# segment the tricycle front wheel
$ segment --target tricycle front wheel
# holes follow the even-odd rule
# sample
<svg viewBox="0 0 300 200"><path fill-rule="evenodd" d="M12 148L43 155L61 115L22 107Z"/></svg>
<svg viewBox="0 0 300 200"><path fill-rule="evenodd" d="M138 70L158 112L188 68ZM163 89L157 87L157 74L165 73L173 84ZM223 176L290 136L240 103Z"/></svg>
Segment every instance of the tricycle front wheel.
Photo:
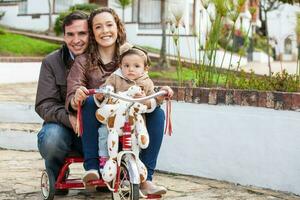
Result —
<svg viewBox="0 0 300 200"><path fill-rule="evenodd" d="M112 193L112 199L115 200L138 200L139 198L139 184L134 184L130 182L130 178L127 166L125 163L122 163L120 167L120 182L119 184L118 191ZM112 184L115 185L115 179Z"/></svg>

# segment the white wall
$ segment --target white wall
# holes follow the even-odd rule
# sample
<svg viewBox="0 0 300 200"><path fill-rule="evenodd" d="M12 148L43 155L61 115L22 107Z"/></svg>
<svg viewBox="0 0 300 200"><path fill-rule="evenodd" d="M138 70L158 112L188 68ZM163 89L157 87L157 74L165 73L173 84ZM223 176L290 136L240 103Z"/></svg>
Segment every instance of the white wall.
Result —
<svg viewBox="0 0 300 200"><path fill-rule="evenodd" d="M173 129L174 133L171 137L165 136L158 161L158 169L166 171L192 175L227 181L244 185L251 185L283 191L291 192L300 195L300 162L299 158L300 152L300 112L290 111L280 111L271 109L263 108L235 106L215 106L204 104L195 104L172 102L172 114Z"/></svg>
<svg viewBox="0 0 300 200"><path fill-rule="evenodd" d="M49 12L48 4L47 0L28 0L28 10L27 14L45 14L40 16L39 18L32 18L32 16L31 15L27 16L24 15L18 16L18 5L6 6L0 6L0 11L5 11L5 15L4 16L0 21L0 25L4 25L10 27L20 29L34 31L46 31L48 28L48 24L49 22L47 13ZM85 0L73 0L72 2L73 4L83 3L87 1ZM54 23L58 15L56 15L52 14L52 23Z"/></svg>
<svg viewBox="0 0 300 200"><path fill-rule="evenodd" d="M42 13L49 13L49 11L48 0L27 0L27 6L28 4L27 9L28 13L26 14Z"/></svg>
<svg viewBox="0 0 300 200"><path fill-rule="evenodd" d="M153 47L159 49L161 48L161 31L157 30L158 32L154 35L148 36L150 35L138 35L141 34L149 34L154 32L150 30L138 30L138 24L126 24L127 37L128 41L134 44ZM182 57L195 61L195 60L199 60L199 50L198 52L199 47L198 38L191 36L184 36L180 38L179 42L180 46L180 52ZM177 55L176 48L173 41L173 38L169 36L167 39L167 53L173 55ZM223 51L217 51L216 62L216 66L221 66L221 64L224 53ZM231 54L227 53L223 64L223 68L227 68L229 65L230 55ZM237 66L237 63L240 57L234 54L231 63L233 66ZM243 57L241 61L241 66L245 66L247 63L247 59Z"/></svg>
<svg viewBox="0 0 300 200"><path fill-rule="evenodd" d="M48 23L49 23L48 19L48 15L42 15L38 18L33 19L32 16L17 16L18 14L18 7L16 6L13 6L9 7L0 7L0 11L6 11L4 17L0 20L0 24L6 26L19 29L34 31L46 31L48 28ZM57 16L58 15L53 15L52 21L53 20L54 21Z"/></svg>

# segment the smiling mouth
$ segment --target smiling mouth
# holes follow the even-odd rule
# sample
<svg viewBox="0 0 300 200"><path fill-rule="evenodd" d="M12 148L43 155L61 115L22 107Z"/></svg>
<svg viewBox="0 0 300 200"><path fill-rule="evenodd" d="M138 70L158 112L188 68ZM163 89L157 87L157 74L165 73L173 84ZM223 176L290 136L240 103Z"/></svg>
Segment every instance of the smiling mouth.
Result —
<svg viewBox="0 0 300 200"><path fill-rule="evenodd" d="M112 38L112 36L102 36L101 39L103 40L107 40Z"/></svg>
<svg viewBox="0 0 300 200"><path fill-rule="evenodd" d="M75 45L72 47L76 50L81 50L82 49L84 45Z"/></svg>

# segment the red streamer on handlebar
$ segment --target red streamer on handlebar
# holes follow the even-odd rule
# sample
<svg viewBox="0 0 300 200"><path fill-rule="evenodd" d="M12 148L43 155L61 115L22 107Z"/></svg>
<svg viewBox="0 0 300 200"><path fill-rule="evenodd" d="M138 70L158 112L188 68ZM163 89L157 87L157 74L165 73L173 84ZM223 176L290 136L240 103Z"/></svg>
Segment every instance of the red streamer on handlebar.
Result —
<svg viewBox="0 0 300 200"><path fill-rule="evenodd" d="M82 115L81 102L78 103L77 112L77 132L79 135L81 137L83 133L83 128Z"/></svg>
<svg viewBox="0 0 300 200"><path fill-rule="evenodd" d="M76 130L79 136L81 137L83 133L83 128L82 113L82 107L81 109L82 103L80 102L78 103L77 112L77 125ZM88 93L87 95L97 94L96 93L96 89L88 89Z"/></svg>
<svg viewBox="0 0 300 200"><path fill-rule="evenodd" d="M171 115L171 102L169 98L168 97L166 104L166 119L165 130L164 134L169 134L167 135L171 136L173 131L172 130Z"/></svg>

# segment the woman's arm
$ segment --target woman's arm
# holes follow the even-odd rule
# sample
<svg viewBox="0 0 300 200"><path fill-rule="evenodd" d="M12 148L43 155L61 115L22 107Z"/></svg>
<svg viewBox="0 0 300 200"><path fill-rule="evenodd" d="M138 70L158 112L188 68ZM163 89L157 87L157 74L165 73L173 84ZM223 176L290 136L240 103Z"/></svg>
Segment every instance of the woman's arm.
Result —
<svg viewBox="0 0 300 200"><path fill-rule="evenodd" d="M86 87L87 86L86 69L87 68L85 55L83 55L76 58L74 63L72 66L67 78L67 92L65 108L70 112L73 112L77 110L77 105L78 107L79 102L83 102L87 97L87 95L86 95L88 91Z"/></svg>

